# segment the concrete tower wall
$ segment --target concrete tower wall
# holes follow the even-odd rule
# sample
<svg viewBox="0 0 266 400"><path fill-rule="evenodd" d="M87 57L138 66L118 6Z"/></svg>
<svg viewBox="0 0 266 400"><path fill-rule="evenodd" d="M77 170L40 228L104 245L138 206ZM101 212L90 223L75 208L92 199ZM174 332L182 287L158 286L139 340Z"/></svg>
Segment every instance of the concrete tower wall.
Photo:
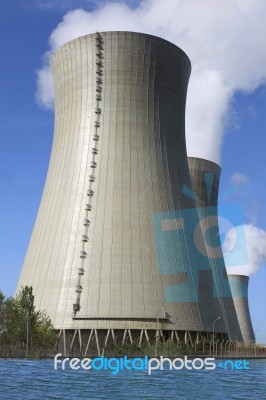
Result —
<svg viewBox="0 0 266 400"><path fill-rule="evenodd" d="M212 267L213 292L211 301L219 301L221 308L221 315L228 331L231 340L241 340L241 334L238 320L229 284L222 251L218 228L218 200L219 184L221 169L217 164L208 160L192 157L188 157L188 161L191 181L191 188L194 195L202 229L205 237L205 242L209 243L206 254ZM217 237L217 240L212 240Z"/></svg>
<svg viewBox="0 0 266 400"><path fill-rule="evenodd" d="M191 185L185 143L185 107L187 87L190 71L190 61L182 50L165 40L145 34L126 32L108 32L80 37L64 45L54 54L52 63L55 91L55 132L49 170L39 211L18 286L33 285L37 309L46 310L57 329L158 329L158 317L162 329L168 330L212 332L212 320L221 313L220 302L208 302L212 288L211 280L198 275L197 266L204 270L212 270L208 260L197 260L197 253L192 247L190 233L183 229L183 211L196 209L194 200L182 193L182 187ZM215 327L218 332L228 333L223 321L218 321ZM193 212L189 220L193 226L198 224L198 214Z"/></svg>
<svg viewBox="0 0 266 400"><path fill-rule="evenodd" d="M245 343L251 343L255 341L255 337L253 329L249 310L248 299L248 291L249 277L242 275L228 275L228 277L235 307L240 326L242 336Z"/></svg>

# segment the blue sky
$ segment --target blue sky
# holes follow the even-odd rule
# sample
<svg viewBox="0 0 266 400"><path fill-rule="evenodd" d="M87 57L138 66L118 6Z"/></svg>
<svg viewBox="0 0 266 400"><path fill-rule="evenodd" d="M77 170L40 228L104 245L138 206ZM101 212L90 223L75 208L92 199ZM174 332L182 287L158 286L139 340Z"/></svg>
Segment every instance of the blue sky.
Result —
<svg viewBox="0 0 266 400"><path fill-rule="evenodd" d="M91 2L84 0L77 1L1 0L0 25L0 46L1 51L0 74L0 136L1 140L0 153L1 214L0 245L0 289L8 296L14 292L37 212L46 176L53 136L53 111L40 108L35 101L36 85L36 71L42 67L42 56L49 49L48 40L51 33L61 21L66 12L78 7L94 10L99 2ZM222 175L220 191L222 196L232 185L232 176L237 173L245 178L237 182L237 190L228 196L227 201L239 203L244 211L244 224L252 223L258 228L266 230L266 208L265 204L266 190L266 120L265 116L266 104L266 86L261 84L253 91L237 91L231 99L226 123L223 127L224 135L221 156ZM250 307L254 330L258 330L257 337L260 341L266 343L266 268L265 260L258 273L250 277ZM138 3L137 1L125 2L133 9Z"/></svg>
<svg viewBox="0 0 266 400"><path fill-rule="evenodd" d="M243 210L245 223L255 223L259 228L266 229L266 209L265 202L266 188L265 184L266 180L266 119L265 115L266 105L266 87L263 86L250 95L238 93L234 99L234 105L237 115L237 125L232 122L228 127L224 139L224 143L222 151L222 170L220 192L220 196L227 191L231 184L231 176L236 170L247 175L249 181L245 184L240 184L237 189L227 200L238 203ZM258 272L250 277L249 288L249 302L254 331L260 330L255 335L261 342L266 343L266 266L265 261Z"/></svg>

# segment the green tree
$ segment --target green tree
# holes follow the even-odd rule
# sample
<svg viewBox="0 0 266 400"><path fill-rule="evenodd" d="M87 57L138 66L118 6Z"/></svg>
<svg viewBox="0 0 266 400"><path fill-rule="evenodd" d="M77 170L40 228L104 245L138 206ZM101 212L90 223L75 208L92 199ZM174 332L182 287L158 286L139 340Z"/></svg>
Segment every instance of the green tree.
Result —
<svg viewBox="0 0 266 400"><path fill-rule="evenodd" d="M32 287L25 286L15 298L5 298L0 290L0 356L10 357L45 356L52 353L56 340L55 332L50 320L45 313L35 310L34 301L34 297Z"/></svg>
<svg viewBox="0 0 266 400"><path fill-rule="evenodd" d="M35 312L34 301L34 297L32 287L25 286L20 292L15 299L17 312L18 312L18 329L19 339L23 346L26 350L26 357L28 354L28 350L32 345L32 341L35 329L37 328L38 322L38 313Z"/></svg>

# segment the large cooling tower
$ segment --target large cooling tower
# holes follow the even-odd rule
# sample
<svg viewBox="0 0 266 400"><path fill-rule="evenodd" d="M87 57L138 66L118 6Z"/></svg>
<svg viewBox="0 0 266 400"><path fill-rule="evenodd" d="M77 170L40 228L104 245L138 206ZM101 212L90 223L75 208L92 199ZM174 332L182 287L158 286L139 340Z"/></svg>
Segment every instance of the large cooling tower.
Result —
<svg viewBox="0 0 266 400"><path fill-rule="evenodd" d="M212 267L213 285L213 301L219 301L222 313L221 315L225 323L231 340L242 340L239 323L233 301L224 261L220 240L218 222L218 198L219 184L221 169L217 164L208 160L192 157L188 157L188 161L191 181L191 194L195 199L198 211L205 244L206 254Z"/></svg>
<svg viewBox="0 0 266 400"><path fill-rule="evenodd" d="M18 286L32 285L37 308L46 311L64 339L65 348L78 340L80 347L88 349L93 334L98 345L103 336L106 343L117 336L151 340L159 329L172 337L194 338L201 333L212 332L213 320L222 313L219 301L212 299L211 265L206 257L199 257L192 234L199 221L195 200L182 192L182 188L191 186L185 143L185 107L187 87L190 71L190 61L183 51L168 41L145 34L126 32L108 32L82 36L63 45L53 56L52 63L55 91L55 132L49 169L40 207ZM214 331L223 335L229 333L224 320L218 320ZM197 229L197 236L201 237L201 229ZM75 334L70 341L68 333Z"/></svg>
<svg viewBox="0 0 266 400"><path fill-rule="evenodd" d="M240 326L242 336L245 343L250 343L255 342L255 337L253 329L249 310L248 299L248 291L249 277L242 275L228 275L228 277L235 307Z"/></svg>

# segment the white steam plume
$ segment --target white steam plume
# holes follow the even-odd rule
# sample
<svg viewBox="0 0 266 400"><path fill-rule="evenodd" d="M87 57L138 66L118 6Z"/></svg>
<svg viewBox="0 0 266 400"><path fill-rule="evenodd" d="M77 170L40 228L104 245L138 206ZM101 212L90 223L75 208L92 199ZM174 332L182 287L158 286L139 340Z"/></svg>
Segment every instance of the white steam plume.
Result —
<svg viewBox="0 0 266 400"><path fill-rule="evenodd" d="M227 267L227 271L229 274L252 275L258 272L260 267L266 260L266 231L255 226L250 224L246 224L230 229L226 235L225 241L223 247L224 254L228 253L232 248L235 244L235 232L244 228L245 232L245 239L244 243L240 243L240 246L236 243L238 254L234 259L241 259L241 253L247 253L247 263L243 265L238 265ZM247 248L243 248L244 245Z"/></svg>
<svg viewBox="0 0 266 400"><path fill-rule="evenodd" d="M192 73L189 85L186 120L187 144L189 155L205 158L219 163L223 132L230 101L237 90L252 91L265 81L266 73L265 69L266 59L265 43L266 31L265 17L266 13L266 0L224 0L219 2L211 0L142 0L136 9L130 8L122 2L108 2L91 12L79 9L68 12L52 33L49 40L50 46L49 55L66 42L74 38L97 31L119 30L136 31L157 35L175 43L187 53L192 62ZM51 88L51 75L46 61L38 73L38 88L37 95L38 103L45 108L53 108L53 94Z"/></svg>

